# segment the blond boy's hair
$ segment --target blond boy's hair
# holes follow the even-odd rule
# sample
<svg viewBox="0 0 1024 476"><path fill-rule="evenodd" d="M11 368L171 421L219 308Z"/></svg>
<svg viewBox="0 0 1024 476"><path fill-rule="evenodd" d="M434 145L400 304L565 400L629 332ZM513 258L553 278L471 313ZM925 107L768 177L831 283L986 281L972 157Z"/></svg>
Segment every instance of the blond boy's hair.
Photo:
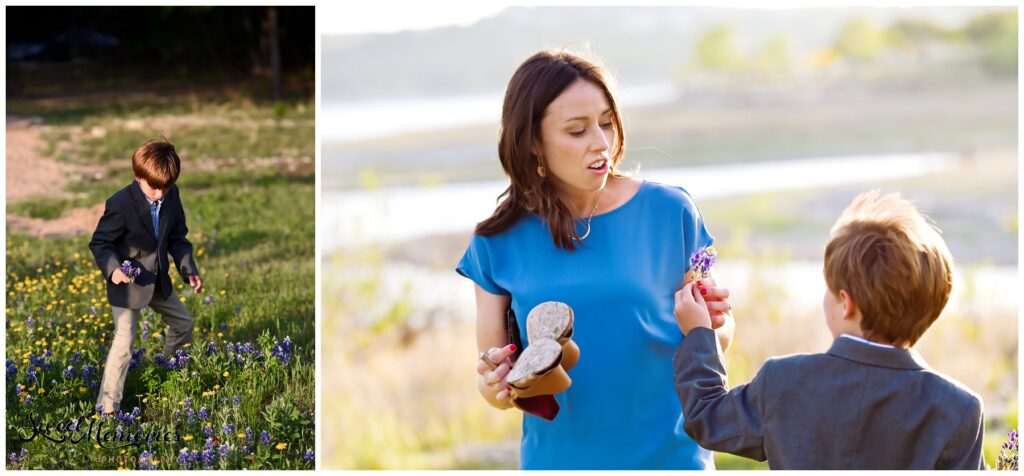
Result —
<svg viewBox="0 0 1024 476"><path fill-rule="evenodd" d="M148 141L134 151L132 158L132 165L135 176L145 179L150 186L159 189L165 189L176 182L180 172L180 159L176 152L175 147L162 136L161 139Z"/></svg>
<svg viewBox="0 0 1024 476"><path fill-rule="evenodd" d="M877 189L858 195L844 211L832 228L830 239L825 249L824 276L830 292L838 296L839 290L846 290L862 313L861 327L868 339L879 338L897 345L912 346L939 316L952 292L953 259L938 229L908 201L895 194L881 195Z"/></svg>

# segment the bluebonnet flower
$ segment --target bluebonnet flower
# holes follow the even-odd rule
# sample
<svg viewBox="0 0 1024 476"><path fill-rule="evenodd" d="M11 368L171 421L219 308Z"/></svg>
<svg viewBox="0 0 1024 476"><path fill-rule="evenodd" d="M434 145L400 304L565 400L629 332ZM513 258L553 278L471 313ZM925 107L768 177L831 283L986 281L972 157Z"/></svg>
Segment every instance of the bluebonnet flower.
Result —
<svg viewBox="0 0 1024 476"><path fill-rule="evenodd" d="M44 352L43 356L45 359L49 359L52 357L52 353L51 350L48 349Z"/></svg>
<svg viewBox="0 0 1024 476"><path fill-rule="evenodd" d="M233 406L237 408L238 407L240 406L240 397L236 395L233 398Z"/></svg>
<svg viewBox="0 0 1024 476"><path fill-rule="evenodd" d="M189 397L185 397L183 401L184 407L187 408L191 408L193 402L191 398Z"/></svg>
<svg viewBox="0 0 1024 476"><path fill-rule="evenodd" d="M247 445L243 445L240 450L243 455L249 453L249 450Z"/></svg>
<svg viewBox="0 0 1024 476"><path fill-rule="evenodd" d="M135 279L141 274L141 269L132 265L130 261L126 260L118 267L125 275L129 279L129 283L130 282L134 283Z"/></svg>
<svg viewBox="0 0 1024 476"><path fill-rule="evenodd" d="M206 355L209 356L215 353L216 351L216 347L215 343L211 341L207 344Z"/></svg>
<svg viewBox="0 0 1024 476"><path fill-rule="evenodd" d="M140 347L131 353L131 358L129 366L129 371L133 370L138 364L141 360L146 350L144 347Z"/></svg>
<svg viewBox="0 0 1024 476"><path fill-rule="evenodd" d="M203 431L205 436L210 437L214 434L214 431L212 425L208 424L204 427Z"/></svg>
<svg viewBox="0 0 1024 476"><path fill-rule="evenodd" d="M167 368L167 361L162 354L156 354L154 357L154 362L159 366L165 368Z"/></svg>
<svg viewBox="0 0 1024 476"><path fill-rule="evenodd" d="M182 417L183 416L181 411L180 410L176 410L173 415L174 419L176 420L180 420Z"/></svg>
<svg viewBox="0 0 1024 476"><path fill-rule="evenodd" d="M33 401L32 397L30 396L26 396L23 402L24 405L31 405Z"/></svg>
<svg viewBox="0 0 1024 476"><path fill-rule="evenodd" d="M149 334L150 326L148 321L143 321L141 325L141 336L143 341L144 341L148 340L149 336Z"/></svg>
<svg viewBox="0 0 1024 476"><path fill-rule="evenodd" d="M191 425L194 421L195 413L193 409L189 408L188 408L186 412L187 418L187 423Z"/></svg>
<svg viewBox="0 0 1024 476"><path fill-rule="evenodd" d="M64 371L64 378L67 379L74 378L76 374L75 370L73 366L68 366Z"/></svg>
<svg viewBox="0 0 1024 476"><path fill-rule="evenodd" d="M204 469L210 468L216 463L217 459L216 452L212 449L205 449L202 453L202 465Z"/></svg>
<svg viewBox="0 0 1024 476"><path fill-rule="evenodd" d="M124 432L123 426L119 425L118 425L115 430L115 438L116 440L120 440Z"/></svg>
<svg viewBox="0 0 1024 476"><path fill-rule="evenodd" d="M72 363L79 363L82 357L81 352L77 351L72 355L71 360Z"/></svg>
<svg viewBox="0 0 1024 476"><path fill-rule="evenodd" d="M246 427L245 432L245 441L250 442L254 440L254 432L251 427Z"/></svg>
<svg viewBox="0 0 1024 476"><path fill-rule="evenodd" d="M229 353L234 353L235 351L235 347L234 343L228 342L226 345L226 351Z"/></svg>
<svg viewBox="0 0 1024 476"><path fill-rule="evenodd" d="M82 378L86 381L90 380L95 370L95 367L86 365L81 368Z"/></svg>
<svg viewBox="0 0 1024 476"><path fill-rule="evenodd" d="M13 361L7 358L6 363L6 374L8 380L12 380L16 377L17 373L17 367Z"/></svg>
<svg viewBox="0 0 1024 476"><path fill-rule="evenodd" d="M19 394L23 392L25 387L20 384L16 384L15 389L15 394Z"/></svg>
<svg viewBox="0 0 1024 476"><path fill-rule="evenodd" d="M228 457L229 447L227 444L223 444L217 449L220 454L221 459L225 459L225 461Z"/></svg>
<svg viewBox="0 0 1024 476"><path fill-rule="evenodd" d="M234 428L233 425L229 424L224 424L222 427L222 434L230 436L233 432Z"/></svg>
<svg viewBox="0 0 1024 476"><path fill-rule="evenodd" d="M269 445L270 443L270 436L268 432L266 431L262 431L260 435L260 444L265 445Z"/></svg>
<svg viewBox="0 0 1024 476"><path fill-rule="evenodd" d="M242 306L241 305L237 305L235 309L236 314L240 314L241 310L242 310Z"/></svg>
<svg viewBox="0 0 1024 476"><path fill-rule="evenodd" d="M32 317L33 316L29 316L26 320L26 327L30 328L34 327L35 323L35 322Z"/></svg>
<svg viewBox="0 0 1024 476"><path fill-rule="evenodd" d="M314 461L315 457L314 453L312 449L307 449L303 455L303 459L306 461Z"/></svg>
<svg viewBox="0 0 1024 476"><path fill-rule="evenodd" d="M214 440L212 437L208 437L205 442L204 447L206 449L212 449L214 446Z"/></svg>
<svg viewBox="0 0 1024 476"><path fill-rule="evenodd" d="M28 374L27 380L29 384L35 384L38 380L36 372L34 367L30 367Z"/></svg>
<svg viewBox="0 0 1024 476"><path fill-rule="evenodd" d="M101 404L96 404L94 408L95 412L100 413L104 412L103 411L103 405Z"/></svg>
<svg viewBox="0 0 1024 476"><path fill-rule="evenodd" d="M178 456L177 461L181 469L188 469L190 461L189 456L190 450L186 447L181 449Z"/></svg>
<svg viewBox="0 0 1024 476"><path fill-rule="evenodd" d="M28 458L29 454L28 450L26 448L22 448L19 452L15 453L13 452L9 454L8 461L11 465L17 464L21 463Z"/></svg>
<svg viewBox="0 0 1024 476"><path fill-rule="evenodd" d="M209 419L209 413L206 407L201 407L198 414L199 418L204 421Z"/></svg>
<svg viewBox="0 0 1024 476"><path fill-rule="evenodd" d="M207 305L213 302L214 298L215 297L211 294L210 294L203 300L203 304L206 305Z"/></svg>
<svg viewBox="0 0 1024 476"><path fill-rule="evenodd" d="M1009 439L1006 443L1002 444L1000 452L998 456L996 469L1001 470L1018 470L1019 444L1017 429L1013 429L1007 434Z"/></svg>
<svg viewBox="0 0 1024 476"><path fill-rule="evenodd" d="M693 273L693 279L702 279L707 277L709 272L715 261L717 252L714 246L700 247L691 257L689 263L690 269Z"/></svg>
<svg viewBox="0 0 1024 476"><path fill-rule="evenodd" d="M141 409L138 407L133 407L131 414L132 422L136 422L139 421L139 417L141 416Z"/></svg>
<svg viewBox="0 0 1024 476"><path fill-rule="evenodd" d="M223 331L227 330L228 329L228 325L225 323L221 323L220 326L220 330Z"/></svg>
<svg viewBox="0 0 1024 476"><path fill-rule="evenodd" d="M290 362L292 344L290 337L286 337L284 341L279 344L275 339L275 343L271 352L271 356L276 357L282 362L286 364Z"/></svg>
<svg viewBox="0 0 1024 476"><path fill-rule="evenodd" d="M148 451L143 451L140 455L138 459L138 469L143 470L155 470L159 468L153 463L153 458L154 454Z"/></svg>
<svg viewBox="0 0 1024 476"><path fill-rule="evenodd" d="M122 423L126 425L130 425L135 423L135 416L138 416L140 412L136 406L131 413L124 412L119 410L117 414L117 420Z"/></svg>

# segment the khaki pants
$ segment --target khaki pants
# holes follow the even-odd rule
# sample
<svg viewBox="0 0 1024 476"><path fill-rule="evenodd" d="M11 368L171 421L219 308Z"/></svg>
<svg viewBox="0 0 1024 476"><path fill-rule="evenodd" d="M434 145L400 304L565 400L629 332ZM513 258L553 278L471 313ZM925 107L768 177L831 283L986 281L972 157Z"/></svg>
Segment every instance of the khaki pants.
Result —
<svg viewBox="0 0 1024 476"><path fill-rule="evenodd" d="M138 329L139 310L112 306L112 313L115 320L115 331L105 367L96 405L102 405L104 413L117 412L120 408L124 385L131 358L131 347ZM184 305L174 292L166 299L162 299L157 291L149 304L150 308L160 315L164 323L169 327L166 333L163 355L166 359L170 359L176 351L192 341L193 333L193 320Z"/></svg>

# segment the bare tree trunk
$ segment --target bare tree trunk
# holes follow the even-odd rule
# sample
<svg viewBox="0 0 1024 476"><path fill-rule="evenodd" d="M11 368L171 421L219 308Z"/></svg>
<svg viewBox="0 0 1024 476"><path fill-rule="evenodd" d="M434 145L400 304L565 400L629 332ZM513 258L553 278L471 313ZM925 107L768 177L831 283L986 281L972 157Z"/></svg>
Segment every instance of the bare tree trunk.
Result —
<svg viewBox="0 0 1024 476"><path fill-rule="evenodd" d="M270 5L267 12L268 34L270 57L270 65L272 82L273 96L274 100L279 100L282 95L282 76L282 71L279 42L278 19L276 7Z"/></svg>

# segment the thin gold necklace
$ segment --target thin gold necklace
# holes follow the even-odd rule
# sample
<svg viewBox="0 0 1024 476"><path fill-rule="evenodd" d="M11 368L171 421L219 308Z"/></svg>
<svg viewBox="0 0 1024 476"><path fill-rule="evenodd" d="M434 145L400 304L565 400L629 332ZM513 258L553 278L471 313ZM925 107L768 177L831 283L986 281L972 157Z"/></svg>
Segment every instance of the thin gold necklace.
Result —
<svg viewBox="0 0 1024 476"><path fill-rule="evenodd" d="M606 186L602 188L597 200L594 206L590 215L587 220L586 232L578 238L574 238L578 241L581 242L586 239L589 235L591 231L591 222L594 215L602 197Z"/></svg>

